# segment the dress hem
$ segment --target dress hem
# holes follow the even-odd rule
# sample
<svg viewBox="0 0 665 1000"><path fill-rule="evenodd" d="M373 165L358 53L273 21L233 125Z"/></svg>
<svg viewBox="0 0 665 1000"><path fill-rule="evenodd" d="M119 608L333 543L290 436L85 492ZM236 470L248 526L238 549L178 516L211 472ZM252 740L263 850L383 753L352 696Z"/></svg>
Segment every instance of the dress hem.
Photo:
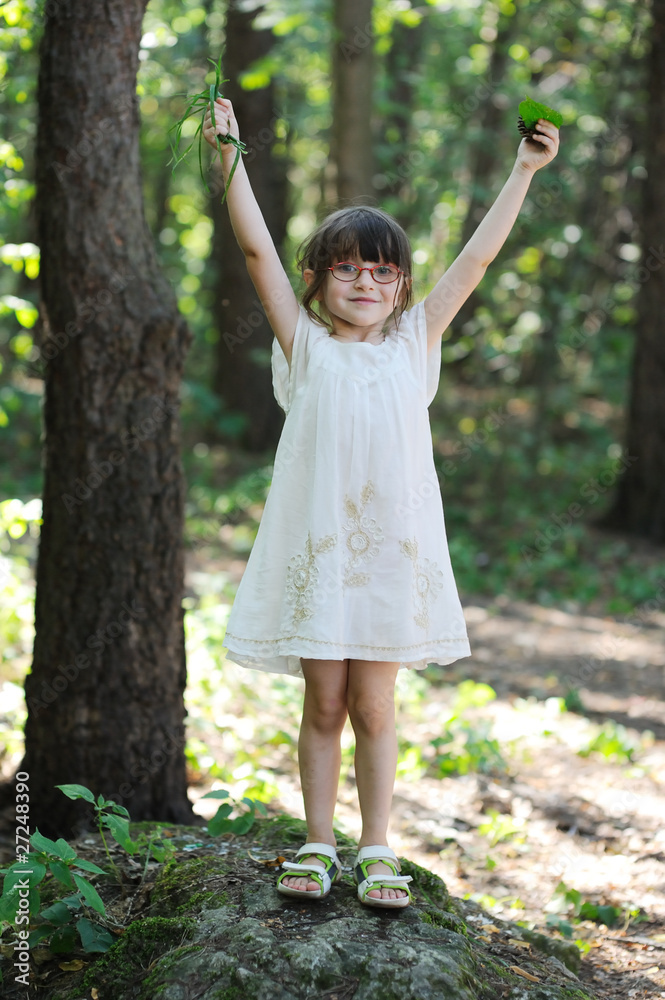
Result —
<svg viewBox="0 0 665 1000"><path fill-rule="evenodd" d="M416 651L417 647L401 647L399 654L396 647L360 646L327 644L325 659L340 660L349 658L361 660L399 662L400 668L422 670L431 664L435 664L445 666L457 660L471 655L470 645L464 639L444 640L451 647L443 651L436 651L428 644ZM228 661L242 667L266 672L303 677L300 658L323 659L320 648L306 649L306 642L298 644L298 650L283 649L278 652L273 648L267 654L255 649L251 652L225 645ZM371 651L373 656L367 655Z"/></svg>

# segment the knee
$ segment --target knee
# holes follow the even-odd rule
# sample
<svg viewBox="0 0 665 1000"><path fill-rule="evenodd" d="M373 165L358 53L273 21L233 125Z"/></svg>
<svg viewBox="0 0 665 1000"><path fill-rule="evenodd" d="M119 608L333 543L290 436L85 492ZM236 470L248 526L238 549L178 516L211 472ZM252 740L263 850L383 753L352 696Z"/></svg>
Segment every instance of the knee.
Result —
<svg viewBox="0 0 665 1000"><path fill-rule="evenodd" d="M309 700L307 718L311 726L321 733L341 733L347 717L347 708L345 700L336 698L318 698Z"/></svg>
<svg viewBox="0 0 665 1000"><path fill-rule="evenodd" d="M395 718L394 698L391 691L390 695L385 695L381 698L360 697L349 703L348 710L352 725L355 732L370 736L377 736L389 729L394 728Z"/></svg>

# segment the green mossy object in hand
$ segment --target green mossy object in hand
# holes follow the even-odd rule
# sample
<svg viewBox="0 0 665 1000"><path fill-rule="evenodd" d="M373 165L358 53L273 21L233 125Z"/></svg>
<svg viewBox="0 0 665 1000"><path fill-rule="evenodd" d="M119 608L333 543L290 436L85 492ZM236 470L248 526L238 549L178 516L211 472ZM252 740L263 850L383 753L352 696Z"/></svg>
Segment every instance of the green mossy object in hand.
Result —
<svg viewBox="0 0 665 1000"><path fill-rule="evenodd" d="M523 137L530 138L537 132L537 123L539 119L545 119L551 122L559 129L563 121L563 117L560 112L554 110L543 104L537 102L527 96L518 106L519 116L517 122L519 131Z"/></svg>

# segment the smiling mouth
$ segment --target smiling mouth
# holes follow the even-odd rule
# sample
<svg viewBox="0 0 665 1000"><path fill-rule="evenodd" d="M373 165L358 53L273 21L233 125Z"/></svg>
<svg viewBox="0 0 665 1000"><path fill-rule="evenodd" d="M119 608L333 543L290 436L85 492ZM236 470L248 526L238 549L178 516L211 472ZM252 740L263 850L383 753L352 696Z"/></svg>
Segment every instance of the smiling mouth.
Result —
<svg viewBox="0 0 665 1000"><path fill-rule="evenodd" d="M358 297L351 300L351 301L355 302L375 304L377 300L373 300L369 298L362 297Z"/></svg>

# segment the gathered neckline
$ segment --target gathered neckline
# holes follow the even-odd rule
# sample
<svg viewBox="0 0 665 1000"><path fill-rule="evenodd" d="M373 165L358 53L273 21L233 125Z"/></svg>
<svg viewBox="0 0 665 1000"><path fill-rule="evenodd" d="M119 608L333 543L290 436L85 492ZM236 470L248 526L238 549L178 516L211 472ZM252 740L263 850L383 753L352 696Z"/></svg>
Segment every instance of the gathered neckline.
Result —
<svg viewBox="0 0 665 1000"><path fill-rule="evenodd" d="M379 348L385 345L391 337L391 334L387 334L380 343L372 343L368 341L344 340L339 340L328 333L328 338L329 340L341 345L356 345L368 346L374 348Z"/></svg>

